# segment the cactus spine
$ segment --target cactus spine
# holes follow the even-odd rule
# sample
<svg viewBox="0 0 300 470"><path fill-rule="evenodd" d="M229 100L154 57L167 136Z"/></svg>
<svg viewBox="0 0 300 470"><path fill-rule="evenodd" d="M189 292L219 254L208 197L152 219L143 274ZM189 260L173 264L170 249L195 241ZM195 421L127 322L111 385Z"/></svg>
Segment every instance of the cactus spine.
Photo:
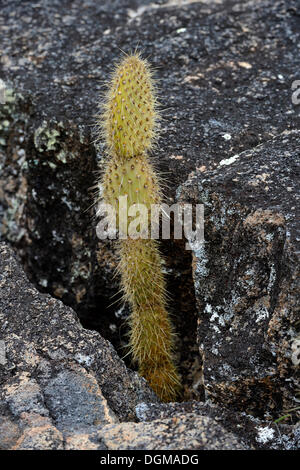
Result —
<svg viewBox="0 0 300 470"><path fill-rule="evenodd" d="M99 127L105 140L109 157L102 177L103 199L114 207L118 214L119 206L119 196L127 196L128 206L142 202L147 208L149 213L151 204L159 204L161 200L159 181L148 159L147 153L151 148L156 136L156 124L158 116L152 76L148 63L140 58L139 53L124 57L115 69L104 102L104 111L99 120ZM150 385L163 401L175 400L181 385L173 358L173 330L166 308L166 299L165 282L162 270L162 261L158 248L158 241L138 237L118 241L120 260L118 270L121 276L121 282L124 298L131 305L130 328L130 339L129 344L133 358L138 364L140 374L146 378Z"/></svg>

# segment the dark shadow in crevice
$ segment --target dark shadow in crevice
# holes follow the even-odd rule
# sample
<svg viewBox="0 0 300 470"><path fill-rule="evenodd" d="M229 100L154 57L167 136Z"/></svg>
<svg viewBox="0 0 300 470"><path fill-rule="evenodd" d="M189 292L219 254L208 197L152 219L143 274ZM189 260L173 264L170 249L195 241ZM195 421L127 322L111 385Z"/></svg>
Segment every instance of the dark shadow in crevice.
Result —
<svg viewBox="0 0 300 470"><path fill-rule="evenodd" d="M200 401L204 400L204 392L202 382L202 364L197 341L197 321L196 304L192 272L192 252L185 249L186 240L173 240L171 228L171 240L161 240L160 250L165 260L165 269L169 302L168 307L177 337L175 347L176 360L180 374L182 378L183 392L180 400L195 400ZM128 324L127 319L130 314L129 307L122 302L122 294L118 292L119 286L116 280L108 298L98 286L103 285L101 269L97 271L98 280L93 279L92 286L87 286L88 302L74 303L74 295L66 293L60 300L75 310L81 323L84 328L97 331L106 339L112 343L118 354L124 361L127 367L137 371L136 365L132 363L128 348ZM47 293L55 297L49 289L41 287L36 281L37 277L33 271L34 263L25 263L25 269L30 279L40 292ZM43 271L47 272L46 266Z"/></svg>
<svg viewBox="0 0 300 470"><path fill-rule="evenodd" d="M168 307L176 334L175 355L183 386L182 400L204 400L204 391L202 381L202 363L197 342L197 319L196 304L192 272L192 252L185 249L186 240L171 240L161 240L160 249L165 261L165 270L169 300ZM128 326L127 319L131 313L127 304L123 304L120 293L109 299L99 296L94 297L95 306L86 311L75 307L84 328L95 330L112 343L119 355L130 369L137 370L136 365L132 363L128 348Z"/></svg>

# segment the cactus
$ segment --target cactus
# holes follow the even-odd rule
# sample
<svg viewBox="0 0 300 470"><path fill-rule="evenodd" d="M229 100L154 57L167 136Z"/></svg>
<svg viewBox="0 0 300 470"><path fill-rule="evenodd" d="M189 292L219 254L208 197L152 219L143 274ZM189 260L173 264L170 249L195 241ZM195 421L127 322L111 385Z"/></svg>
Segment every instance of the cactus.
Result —
<svg viewBox="0 0 300 470"><path fill-rule="evenodd" d="M115 69L104 100L104 112L99 117L100 136L105 139L108 156L107 163L101 181L103 200L113 206L118 214L120 196L127 196L128 207L133 204L142 203L150 210L152 204L160 204L161 194L159 180L148 158L148 154L157 136L157 125L158 115L152 74L148 63L137 54L124 57ZM165 281L162 270L162 260L156 240L137 237L122 239L118 243L120 261L118 266L124 298L131 305L129 344L133 360L138 363L139 372L163 401L171 401L177 397L180 387L180 382L173 357L173 340L174 334L167 308Z"/></svg>

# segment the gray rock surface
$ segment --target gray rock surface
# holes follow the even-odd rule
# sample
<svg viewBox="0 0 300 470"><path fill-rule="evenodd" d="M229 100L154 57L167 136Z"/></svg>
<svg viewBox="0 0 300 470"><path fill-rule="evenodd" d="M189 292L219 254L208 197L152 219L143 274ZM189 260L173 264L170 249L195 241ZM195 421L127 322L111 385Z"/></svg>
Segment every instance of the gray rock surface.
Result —
<svg viewBox="0 0 300 470"><path fill-rule="evenodd" d="M205 242L194 247L194 282L199 311L198 339L203 360L203 378L207 397L236 409L260 416L276 415L279 409L289 409L297 407L297 394L299 390L299 278L299 179L299 153L300 131L286 131L270 141L221 162L216 170L196 173L177 191L180 202L203 203L205 212Z"/></svg>
<svg viewBox="0 0 300 470"><path fill-rule="evenodd" d="M108 449L117 450L178 450L182 449L197 450L244 450L248 448L240 443L236 437L231 433L225 431L223 427L218 424L212 419L204 416L198 417L193 414L185 414L170 418L144 423L124 423L120 425L105 425L98 434L98 438L106 445Z"/></svg>
<svg viewBox="0 0 300 470"><path fill-rule="evenodd" d="M20 448L30 446L38 433L35 428L45 428L45 448L55 448L58 441L63 445L63 436L80 431L91 432L97 430L101 425L135 418L135 407L139 402L156 400L154 393L148 387L145 381L135 373L127 369L110 344L97 333L83 329L73 311L48 295L39 293L28 281L15 259L12 251L3 242L0 246L0 316L1 348L0 383L2 426L7 427L7 420L13 421L16 437L22 430Z"/></svg>
<svg viewBox="0 0 300 470"><path fill-rule="evenodd" d="M0 389L0 449L38 449L42 450L77 449L91 450L140 449L245 449L245 445L211 418L186 414L170 419L155 420L150 423L119 422L136 419L135 410L139 405L155 401L154 393L150 391L144 380L126 368L109 343L98 334L83 329L71 309L48 295L39 293L28 281L16 261L11 249L2 243L0 247L0 286L1 290L0 307L1 342Z"/></svg>
<svg viewBox="0 0 300 470"><path fill-rule="evenodd" d="M267 449L295 450L299 449L300 443L300 426L294 426L262 420L246 414L245 412L233 412L230 410L212 403L208 399L205 403L194 401L179 403L157 404L142 403L137 406L136 411L137 416L140 421L145 422L156 420L163 420L184 415L205 416L219 423L227 431L239 437L239 441L245 448L266 450Z"/></svg>
<svg viewBox="0 0 300 470"><path fill-rule="evenodd" d="M0 196L3 207L3 236L17 245L30 277L39 288L61 299L76 310L87 327L99 329L118 346L125 330L121 316L115 316L116 309L106 309L112 302L110 297L118 291L117 279L112 279L116 261L112 245L97 242L93 220L93 195L87 190L95 184L97 164L103 159L102 145L95 149L92 132L99 98L113 62L119 58L121 49L129 52L139 46L154 66L159 83L161 107L163 117L160 140L153 156L165 176L167 197L172 201L179 184L183 183L191 171L215 168L220 161L271 139L285 130L299 128L299 111L292 101L292 84L299 69L299 21L297 0L281 1L275 0L197 2L184 5L179 2L118 1L101 3L86 0L33 2L10 2L1 9L1 75L7 87L5 105L0 107L0 157L2 170ZM174 312L184 310L187 299L191 300L186 316L190 315L193 326L193 291L191 282L190 257L180 248L166 242L163 247L167 253L171 290L177 292L184 284L189 291L182 302L179 295L174 296ZM173 256L177 248L179 256Z"/></svg>
<svg viewBox="0 0 300 470"><path fill-rule="evenodd" d="M40 293L28 283L6 246L2 245L2 264L6 266L1 294L3 323L0 341L1 399L0 435L2 448L102 448L119 445L135 448L134 439L120 441L115 433L115 425L139 435L138 445L162 446L151 423L116 423L135 419L135 405L156 401L144 382L124 365L111 345L102 336L111 341L120 356L124 356L127 308L114 302L119 288L114 272L116 261L113 243L96 240L92 189L103 158L103 145L95 146L93 130L99 99L113 62L119 58L121 49L128 52L138 47L153 65L159 82L162 115L161 136L153 156L166 180L166 202L205 202L205 247L186 252L185 241L165 241L162 245L166 260L174 323L178 334L177 354L184 385L184 400L209 398L222 407L218 413L225 416L224 404L236 418L237 425L224 418L212 436L223 436L222 445L230 446L228 432L237 435L239 444L232 438L232 446L260 447L255 429L240 419L240 412L252 415L258 427L267 427L265 419L278 418L299 405L299 314L298 310L299 224L297 205L299 142L299 107L292 99L292 83L299 78L299 0L220 0L205 2L122 0L97 2L93 0L19 2L13 0L0 7L0 226L3 239L13 245L31 281L41 291L62 300L64 304ZM177 409L184 430L195 437L195 448L202 448L217 415L206 408L187 418L188 408ZM158 407L151 419L167 420L164 437L181 445L169 426L172 411L160 416ZM269 439L271 433L260 431L272 447L296 446L290 427L286 443ZM64 305L72 306L84 326L101 332L83 330L73 311ZM191 428L201 419L204 435ZM299 417L295 410L287 422L292 425ZM140 433L149 433L148 445ZM208 437L208 446L219 445ZM247 436L237 429L245 425ZM104 426L109 434L101 434Z"/></svg>
<svg viewBox="0 0 300 470"><path fill-rule="evenodd" d="M193 414L185 414L187 413L171 418L159 419L144 423L124 423L116 425L105 425L99 431L89 435L84 435L77 434L66 440L66 450L80 449L109 450L156 450L158 451L167 450L243 450L248 449L248 447L240 443L237 437L231 433L227 431L214 420L206 416L198 417Z"/></svg>

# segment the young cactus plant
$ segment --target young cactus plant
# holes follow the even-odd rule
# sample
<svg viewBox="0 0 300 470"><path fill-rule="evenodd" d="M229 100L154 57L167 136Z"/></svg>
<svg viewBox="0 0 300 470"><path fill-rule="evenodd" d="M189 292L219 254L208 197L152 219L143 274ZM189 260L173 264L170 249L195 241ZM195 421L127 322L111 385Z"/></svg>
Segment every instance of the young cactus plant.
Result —
<svg viewBox="0 0 300 470"><path fill-rule="evenodd" d="M119 196L127 196L127 206L134 204L145 204L150 215L151 204L159 204L161 200L161 192L158 178L148 158L148 154L157 136L156 126L158 117L153 79L149 64L137 54L125 56L114 70L104 101L104 111L99 120L99 127L106 144L108 156L101 183L103 201L113 206L117 214L119 213ZM146 239L141 236L132 238L128 237L118 241L119 256L120 260L118 270L121 277L121 284L125 299L131 307L131 313L129 321L130 331L129 345L133 359L138 363L139 372L147 381L163 402L176 400L180 387L180 382L173 356L173 329L167 309L165 281L162 269L162 260L158 247L158 242L150 238ZM127 221L131 219L126 213Z"/></svg>

